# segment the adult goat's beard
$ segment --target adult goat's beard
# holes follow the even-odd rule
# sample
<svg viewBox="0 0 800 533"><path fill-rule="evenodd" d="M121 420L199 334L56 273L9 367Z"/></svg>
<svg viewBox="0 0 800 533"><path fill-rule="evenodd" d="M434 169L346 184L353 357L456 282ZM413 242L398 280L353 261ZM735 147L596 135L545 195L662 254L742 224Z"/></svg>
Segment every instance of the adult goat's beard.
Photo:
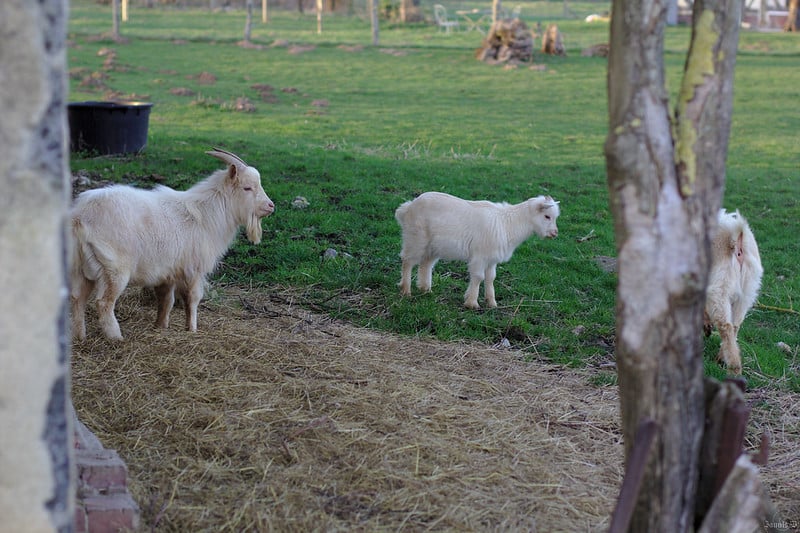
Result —
<svg viewBox="0 0 800 533"><path fill-rule="evenodd" d="M255 215L252 215L249 219L246 230L248 239L251 243L256 244L260 244L262 237L262 232L261 219Z"/></svg>

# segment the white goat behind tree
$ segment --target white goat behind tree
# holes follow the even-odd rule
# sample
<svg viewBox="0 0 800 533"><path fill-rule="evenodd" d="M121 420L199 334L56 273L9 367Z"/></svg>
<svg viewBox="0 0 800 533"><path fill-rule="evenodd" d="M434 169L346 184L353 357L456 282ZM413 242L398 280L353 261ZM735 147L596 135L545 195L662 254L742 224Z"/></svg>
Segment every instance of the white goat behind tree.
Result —
<svg viewBox="0 0 800 533"><path fill-rule="evenodd" d="M497 264L509 261L517 247L534 233L543 238L552 238L558 235L556 221L560 213L558 202L549 196L539 196L515 205L485 201L469 201L441 192L425 192L412 201L403 203L395 212L395 216L402 229L402 274L399 286L403 295L410 295L412 269L418 264L417 287L426 293L431 290L433 268L439 259L467 261L471 280L465 295L464 306L478 310L478 296L480 284L484 281L484 294L487 307L496 307L494 284Z"/></svg>
<svg viewBox="0 0 800 533"><path fill-rule="evenodd" d="M71 311L73 336L81 340L86 338L85 315L87 301L94 292L101 329L109 339L122 340L122 335L114 311L116 302L128 284L154 288L158 302L157 327L167 328L176 290L184 303L187 331L197 331L197 308L203 295L206 278L232 244L240 226L245 226L248 239L257 245L262 239L261 219L273 213L275 206L262 187L259 172L232 153L216 148L206 153L227 163L227 168L219 170L186 191L177 191L161 185L149 191L121 184L87 191L78 196L70 213L74 248L71 259Z"/></svg>
<svg viewBox="0 0 800 533"><path fill-rule="evenodd" d="M716 327L720 335L721 341L718 360L725 363L730 371L740 375L742 367L740 353L737 338L740 327L747 313L755 303L760 289L763 270L756 240L746 220L739 212L728 213L723 209L718 214L718 224L711 241L712 262L707 290L705 309L705 327L706 335L710 334L712 327Z"/></svg>

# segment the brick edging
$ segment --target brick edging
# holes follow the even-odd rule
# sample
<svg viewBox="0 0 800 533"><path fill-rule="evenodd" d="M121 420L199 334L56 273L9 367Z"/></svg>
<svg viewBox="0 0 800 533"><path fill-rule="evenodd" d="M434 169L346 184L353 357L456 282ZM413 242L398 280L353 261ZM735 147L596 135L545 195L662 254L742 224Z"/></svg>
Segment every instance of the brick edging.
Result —
<svg viewBox="0 0 800 533"><path fill-rule="evenodd" d="M104 448L98 438L82 423L74 415L75 439L76 478L75 533L114 533L122 531L135 531L139 525L139 509L129 492L127 486L127 467L116 451Z"/></svg>

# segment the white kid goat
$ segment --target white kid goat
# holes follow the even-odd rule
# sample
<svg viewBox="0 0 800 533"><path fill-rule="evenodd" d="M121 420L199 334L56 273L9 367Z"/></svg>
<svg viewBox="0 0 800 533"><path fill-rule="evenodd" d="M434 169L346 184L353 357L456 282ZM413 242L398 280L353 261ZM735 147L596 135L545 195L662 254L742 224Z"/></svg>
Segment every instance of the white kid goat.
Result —
<svg viewBox="0 0 800 533"><path fill-rule="evenodd" d="M71 261L71 310L73 335L80 340L86 338L85 313L87 301L94 290L101 328L108 339L123 339L114 312L116 302L128 284L155 288L158 307L156 326L166 329L177 291L184 303L187 331L197 331L197 307L203 295L206 278L233 242L240 226L246 226L247 237L254 244L260 243L262 235L261 219L273 213L275 206L263 190L259 172L232 153L216 148L206 153L227 163L228 167L217 171L184 192L161 186L148 190L121 185L86 191L78 196L71 211L71 226L74 243Z"/></svg>
<svg viewBox="0 0 800 533"><path fill-rule="evenodd" d="M488 307L497 307L493 283L496 275L496 265L510 260L515 249L534 233L545 239L558 236L556 221L560 213L558 202L549 196L539 196L515 205L485 201L467 201L441 192L427 192L402 205L395 211L395 216L402 229L402 276L399 285L403 295L410 295L412 268L418 264L417 287L426 293L431 290L433 269L438 259L467 261L471 280L465 295L464 306L478 310L478 296L480 284L484 281L485 302Z"/></svg>
<svg viewBox="0 0 800 533"><path fill-rule="evenodd" d="M711 241L712 263L709 278L705 308L705 327L706 335L710 334L712 327L716 327L721 337L721 343L718 359L726 364L729 370L736 374L741 374L741 359L737 338L740 327L747 313L755 302L759 291L763 272L757 244L746 220L738 212L728 213L723 209L719 211L718 224Z"/></svg>

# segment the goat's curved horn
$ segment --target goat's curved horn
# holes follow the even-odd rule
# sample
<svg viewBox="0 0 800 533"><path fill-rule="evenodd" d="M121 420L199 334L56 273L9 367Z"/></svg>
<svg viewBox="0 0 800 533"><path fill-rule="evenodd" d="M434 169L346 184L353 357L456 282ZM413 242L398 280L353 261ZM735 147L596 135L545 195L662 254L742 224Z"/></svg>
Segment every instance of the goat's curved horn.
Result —
<svg viewBox="0 0 800 533"><path fill-rule="evenodd" d="M217 158L231 165L238 167L247 167L248 165L241 158L234 154L225 150L216 147L211 150L206 152L207 154Z"/></svg>

